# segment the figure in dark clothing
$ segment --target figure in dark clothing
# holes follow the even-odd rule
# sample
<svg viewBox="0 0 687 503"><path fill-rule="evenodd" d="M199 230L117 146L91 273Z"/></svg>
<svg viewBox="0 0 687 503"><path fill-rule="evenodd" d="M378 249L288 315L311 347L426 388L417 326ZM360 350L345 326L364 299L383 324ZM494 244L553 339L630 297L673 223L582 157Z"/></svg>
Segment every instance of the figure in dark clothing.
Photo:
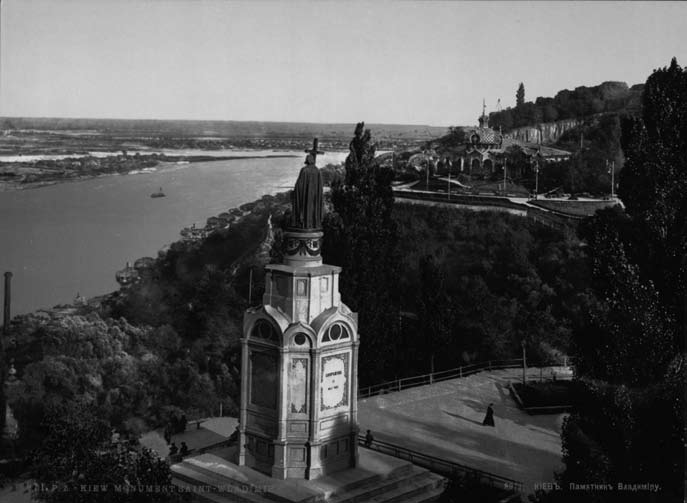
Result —
<svg viewBox="0 0 687 503"><path fill-rule="evenodd" d="M184 432L186 429L187 423L187 419L185 414L182 414L181 418L179 422L179 426L180 432Z"/></svg>
<svg viewBox="0 0 687 503"><path fill-rule="evenodd" d="M165 427L164 431L163 436L168 446L171 442L172 437L171 428L169 424L168 423Z"/></svg>
<svg viewBox="0 0 687 503"><path fill-rule="evenodd" d="M368 428L365 438L364 446L369 448L372 444L374 440L373 435L372 435L370 430Z"/></svg>
<svg viewBox="0 0 687 503"><path fill-rule="evenodd" d="M170 446L169 454L170 456L174 456L178 453L178 449L174 442L172 442Z"/></svg>
<svg viewBox="0 0 687 503"><path fill-rule="evenodd" d="M173 414L170 419L170 433L172 434L176 434L180 432L180 422L179 417L175 414Z"/></svg>
<svg viewBox="0 0 687 503"><path fill-rule="evenodd" d="M187 445L183 440L181 443L180 453L179 451L179 453L182 457L188 455L189 451L189 449Z"/></svg>
<svg viewBox="0 0 687 503"><path fill-rule="evenodd" d="M487 408L486 414L482 424L487 426L491 426L493 427L495 426L494 419L494 411L492 407L494 403L490 403L488 407Z"/></svg>

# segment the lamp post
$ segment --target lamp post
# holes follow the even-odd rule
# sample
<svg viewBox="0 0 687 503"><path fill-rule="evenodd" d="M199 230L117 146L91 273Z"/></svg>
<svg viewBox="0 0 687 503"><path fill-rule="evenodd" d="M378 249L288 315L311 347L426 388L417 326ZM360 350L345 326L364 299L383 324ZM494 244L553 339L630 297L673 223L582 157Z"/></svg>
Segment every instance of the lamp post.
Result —
<svg viewBox="0 0 687 503"><path fill-rule="evenodd" d="M249 307L252 303L252 296L253 276L253 267L252 265L249 269L249 280L248 301Z"/></svg>
<svg viewBox="0 0 687 503"><path fill-rule="evenodd" d="M429 163L427 160L426 167L426 191L428 191L428 187L429 171Z"/></svg>
<svg viewBox="0 0 687 503"><path fill-rule="evenodd" d="M614 173L615 161L613 160L611 164L611 199L614 199Z"/></svg>
<svg viewBox="0 0 687 503"><path fill-rule="evenodd" d="M451 167L451 162L447 157L446 159L446 163L445 163L448 170L448 187L447 185L448 200L450 200L451 190L451 171L452 165Z"/></svg>
<svg viewBox="0 0 687 503"><path fill-rule="evenodd" d="M427 154L425 159L426 163L426 190L428 191L429 172L430 170L432 158L428 155Z"/></svg>
<svg viewBox="0 0 687 503"><path fill-rule="evenodd" d="M506 196L506 192L507 176L507 158L505 158L504 161L504 174L503 189L503 193L504 197Z"/></svg>
<svg viewBox="0 0 687 503"><path fill-rule="evenodd" d="M522 340L521 343L522 348L523 368L523 375L522 380L524 386L526 383L526 370L527 366L526 361L526 345L525 340Z"/></svg>
<svg viewBox="0 0 687 503"><path fill-rule="evenodd" d="M538 182L539 168L539 164L538 160L535 164L535 189L534 200L538 199Z"/></svg>

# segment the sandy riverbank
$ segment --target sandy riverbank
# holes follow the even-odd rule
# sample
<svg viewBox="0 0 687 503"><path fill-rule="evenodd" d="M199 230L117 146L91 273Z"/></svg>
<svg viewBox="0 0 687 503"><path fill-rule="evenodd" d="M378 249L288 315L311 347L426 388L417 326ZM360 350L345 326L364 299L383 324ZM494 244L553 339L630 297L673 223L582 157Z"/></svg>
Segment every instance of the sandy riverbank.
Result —
<svg viewBox="0 0 687 503"><path fill-rule="evenodd" d="M145 167L137 166L126 171L106 172L94 172L80 173L75 176L69 175L56 179L29 181L24 181L28 174L39 177L43 175L47 176L54 175L54 171L30 166L19 166L15 168L17 174L12 179L0 180L0 192L34 189L64 183L88 180L103 177L152 173L173 166L177 167L192 163L234 160L282 158L295 158L300 156L294 154L271 154L267 155L241 156L208 156L178 157L166 156L164 160L160 160L153 166ZM30 173L22 173L27 170Z"/></svg>

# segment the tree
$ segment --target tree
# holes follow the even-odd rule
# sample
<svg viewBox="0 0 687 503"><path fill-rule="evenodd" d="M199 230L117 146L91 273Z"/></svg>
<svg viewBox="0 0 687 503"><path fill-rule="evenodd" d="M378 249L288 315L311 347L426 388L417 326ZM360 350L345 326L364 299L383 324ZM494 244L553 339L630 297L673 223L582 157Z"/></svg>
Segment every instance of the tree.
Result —
<svg viewBox="0 0 687 503"><path fill-rule="evenodd" d="M438 352L447 346L450 341L450 335L452 323L451 315L453 311L451 300L447 293L443 279L446 277L446 273L436 263L435 259L431 254L421 258L419 262L419 269L421 284L417 301L420 325L424 333L423 344L429 351L431 372L435 372L435 358Z"/></svg>
<svg viewBox="0 0 687 503"><path fill-rule="evenodd" d="M683 338L687 337L687 160L683 154L687 149L687 72L681 68L674 57L669 67L655 71L646 82L643 98L643 111L641 119L629 119L623 122L622 146L627 160L619 176L619 195L626 205L626 210L641 231L637 241L641 246L632 247L632 257L640 266L645 278L652 281L663 303L673 310Z"/></svg>
<svg viewBox="0 0 687 503"><path fill-rule="evenodd" d="M553 122L557 120L559 116L558 111L553 104L545 104L543 111L543 118L544 122Z"/></svg>
<svg viewBox="0 0 687 503"><path fill-rule="evenodd" d="M492 112L489 117L490 117L489 122L494 129L502 129L505 133L514 127L514 122L513 113L511 108L506 109L499 112Z"/></svg>
<svg viewBox="0 0 687 503"><path fill-rule="evenodd" d="M441 137L447 139L446 143L453 145L462 145L465 141L465 132L463 128L458 126L450 126L447 136Z"/></svg>
<svg viewBox="0 0 687 503"><path fill-rule="evenodd" d="M516 94L516 106L520 106L524 104L525 102L525 91L524 84L521 82L518 87Z"/></svg>
<svg viewBox="0 0 687 503"><path fill-rule="evenodd" d="M619 193L626 207L626 212L615 209L600 212L582 227L593 272L593 294L596 300L590 304L589 313L574 330L574 351L581 390L575 411L566 422L562 433L566 469L561 478L564 487L568 482L631 483L649 480L660 485L661 492L655 501L682 501L684 494L684 451L686 446L684 426L684 382L687 377L684 338L687 333L687 162L684 157L687 140L687 74L673 58L670 67L657 70L648 78L644 91L642 118L625 120L622 129L622 144L627 160L620 177ZM615 492L588 494L588 501L646 501L646 495L631 495Z"/></svg>
<svg viewBox="0 0 687 503"><path fill-rule="evenodd" d="M382 379L395 369L393 352L394 338L398 323L398 303L396 286L398 279L397 232L392 213L394 199L391 184L394 174L391 168L377 165L375 161L375 146L372 142L370 131L365 129L362 122L356 126L354 137L350 143L350 153L345 162L345 179L343 184L337 183L332 187L331 195L334 211L327 215L324 222L325 236L323 247L323 257L326 262L343 267L340 287L342 298L352 310L359 313L359 330L361 334L360 368L360 379L362 383Z"/></svg>
<svg viewBox="0 0 687 503"><path fill-rule="evenodd" d="M541 108L537 107L534 103L529 102L527 103L523 103L519 108L519 120L521 126L535 125L541 123L543 119L543 112Z"/></svg>
<svg viewBox="0 0 687 503"><path fill-rule="evenodd" d="M673 313L666 309L652 283L643 279L641 269L628 255L628 243L635 233L634 221L617 208L603 210L583 224L581 231L592 253L593 286L597 297L603 300L590 311L589 324L584 330L585 335L576 338L579 373L614 384L632 386L643 386L660 381L676 352Z"/></svg>
<svg viewBox="0 0 687 503"><path fill-rule="evenodd" d="M31 474L36 483L33 496L37 499L48 502L139 502L147 501L156 502L179 501L178 495L171 490L171 473L167 462L146 449L112 437L108 422L94 414L90 406L74 403L67 405L58 405L50 407L44 424L48 433L40 447L34 454ZM151 490L145 491L147 485Z"/></svg>

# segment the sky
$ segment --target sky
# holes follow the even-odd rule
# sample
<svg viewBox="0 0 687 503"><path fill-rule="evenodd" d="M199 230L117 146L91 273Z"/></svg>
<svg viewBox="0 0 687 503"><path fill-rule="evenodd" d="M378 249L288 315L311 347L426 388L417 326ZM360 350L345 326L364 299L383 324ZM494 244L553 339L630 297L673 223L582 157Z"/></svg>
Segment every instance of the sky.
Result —
<svg viewBox="0 0 687 503"><path fill-rule="evenodd" d="M0 0L0 116L286 121L307 122L428 124L439 126L475 124L485 99L487 111L514 105L517 86L523 81L528 101L582 85L592 86L608 80L643 83L654 68L666 66L674 55L682 65L687 64L687 2L436 2L394 1L250 2L203 0Z"/></svg>

